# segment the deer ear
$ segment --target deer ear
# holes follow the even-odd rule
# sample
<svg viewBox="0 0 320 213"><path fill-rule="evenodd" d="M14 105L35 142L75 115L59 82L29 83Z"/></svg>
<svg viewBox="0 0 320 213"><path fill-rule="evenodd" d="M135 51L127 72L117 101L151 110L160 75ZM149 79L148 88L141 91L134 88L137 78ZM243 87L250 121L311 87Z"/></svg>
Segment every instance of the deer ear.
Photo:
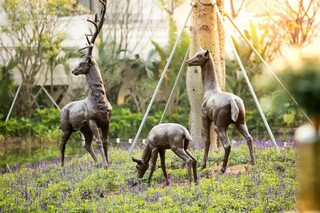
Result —
<svg viewBox="0 0 320 213"><path fill-rule="evenodd" d="M205 54L204 55L206 58L209 57L209 50L206 50Z"/></svg>
<svg viewBox="0 0 320 213"><path fill-rule="evenodd" d="M141 160L136 159L132 157L132 161L135 162L139 165L143 164L142 163Z"/></svg>

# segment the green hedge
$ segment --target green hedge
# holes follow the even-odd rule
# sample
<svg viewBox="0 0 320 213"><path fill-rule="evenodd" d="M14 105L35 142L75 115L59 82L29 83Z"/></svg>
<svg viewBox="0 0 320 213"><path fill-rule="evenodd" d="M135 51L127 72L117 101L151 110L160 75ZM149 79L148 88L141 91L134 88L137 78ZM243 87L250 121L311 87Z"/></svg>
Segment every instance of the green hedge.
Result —
<svg viewBox="0 0 320 213"><path fill-rule="evenodd" d="M34 112L31 118L10 118L7 123L3 120L0 121L0 135L7 137L27 137L34 136L38 137L55 138L60 136L59 123L60 114L58 109L52 108L46 108L44 109L39 109ZM109 138L131 138L135 136L143 118L143 114L133 113L127 108L115 108L112 113L110 127ZM161 117L161 113L156 113L153 115L149 115L146 120L144 127L141 133L141 137L146 137L151 128L155 125L159 123ZM187 126L188 122L188 117L184 114L179 113L175 113L164 119L164 122L175 122ZM5 116L0 114L0 118Z"/></svg>

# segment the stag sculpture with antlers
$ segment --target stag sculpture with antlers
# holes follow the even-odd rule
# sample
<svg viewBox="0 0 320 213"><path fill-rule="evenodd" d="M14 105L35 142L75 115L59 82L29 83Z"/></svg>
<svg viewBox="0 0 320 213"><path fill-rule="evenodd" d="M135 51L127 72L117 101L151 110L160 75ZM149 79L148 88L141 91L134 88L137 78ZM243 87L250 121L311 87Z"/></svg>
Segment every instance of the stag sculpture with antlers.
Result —
<svg viewBox="0 0 320 213"><path fill-rule="evenodd" d="M61 164L63 167L64 163L64 157L66 144L72 133L79 130L84 135L85 141L85 147L96 163L98 162L97 158L92 148L92 140L94 135L103 160L103 165L105 169L108 167L108 145L107 136L108 138L109 125L112 109L111 105L108 101L98 65L92 55L92 51L94 46L94 43L103 25L106 9L107 0L100 0L101 6L101 10L100 21L96 13L95 20L86 20L94 25L95 31L91 34L85 34L88 43L87 47L80 49L88 49L84 59L72 72L74 75L78 75L82 74L86 76L89 91L88 96L86 99L79 101L75 101L68 104L61 110L60 121L60 127L62 131L62 139L60 144ZM102 137L100 137L99 128L101 129Z"/></svg>

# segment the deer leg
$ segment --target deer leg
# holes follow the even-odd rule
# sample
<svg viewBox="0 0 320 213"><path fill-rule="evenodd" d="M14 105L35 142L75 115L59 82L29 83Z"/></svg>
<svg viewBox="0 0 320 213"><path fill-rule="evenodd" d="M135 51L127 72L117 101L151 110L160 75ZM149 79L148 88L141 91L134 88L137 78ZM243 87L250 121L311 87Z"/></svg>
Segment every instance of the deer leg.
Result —
<svg viewBox="0 0 320 213"><path fill-rule="evenodd" d="M205 141L205 145L204 156L202 164L202 168L206 168L206 166L208 159L208 154L210 146L210 130L211 122L208 117L204 117L202 118L203 120Z"/></svg>
<svg viewBox="0 0 320 213"><path fill-rule="evenodd" d="M173 152L187 163L188 173L188 178L190 184L192 181L191 168L193 163L193 159L186 153L184 148L180 148L172 150Z"/></svg>
<svg viewBox="0 0 320 213"><path fill-rule="evenodd" d="M150 186L151 178L152 176L156 166L157 157L158 155L158 148L154 148L153 150L152 148L151 159L151 166L149 175L148 179L148 183Z"/></svg>
<svg viewBox="0 0 320 213"><path fill-rule="evenodd" d="M194 178L194 182L196 183L198 182L197 173L197 161L190 152L191 151L187 150L189 143L189 141L185 139L184 148L185 151L188 156L193 160L192 162L193 174Z"/></svg>
<svg viewBox="0 0 320 213"><path fill-rule="evenodd" d="M93 135L89 128L84 128L82 129L81 130L81 131L85 138L85 147L86 149L89 153L93 159L96 164L97 162L98 161L96 156L92 148L92 143Z"/></svg>
<svg viewBox="0 0 320 213"><path fill-rule="evenodd" d="M197 173L197 161L192 155L189 150L185 150L185 151L187 154L192 160L192 166L193 170L194 182L196 183L198 182Z"/></svg>
<svg viewBox="0 0 320 213"><path fill-rule="evenodd" d="M161 163L161 167L166 181L166 185L169 185L169 182L166 170L165 161L165 150L159 150L159 152Z"/></svg>
<svg viewBox="0 0 320 213"><path fill-rule="evenodd" d="M70 130L66 131L64 131L62 137L62 139L60 143L60 150L61 162L61 166L64 166L64 160L65 152L66 144L70 137L72 133L72 131Z"/></svg>
<svg viewBox="0 0 320 213"><path fill-rule="evenodd" d="M228 160L231 149L231 144L229 139L226 133L226 127L216 127L215 125L215 130L219 138L223 145L225 152L223 163L221 170L222 174L223 173L226 171L226 167Z"/></svg>
<svg viewBox="0 0 320 213"><path fill-rule="evenodd" d="M104 152L103 148L102 147L102 142L100 136L98 127L95 121L91 120L89 120L89 126L91 131L96 139L98 148L101 154L103 161L104 168L107 169L108 167L108 166Z"/></svg>
<svg viewBox="0 0 320 213"><path fill-rule="evenodd" d="M250 135L246 125L245 123L241 124L235 125L238 130L245 138L246 139L250 154L251 160L251 164L254 165L255 163L255 161L253 153L252 139L251 135Z"/></svg>
<svg viewBox="0 0 320 213"><path fill-rule="evenodd" d="M108 155L108 140L109 124L109 120L107 125L106 128L102 129L102 143L104 151L104 152L106 158L107 164L109 164Z"/></svg>

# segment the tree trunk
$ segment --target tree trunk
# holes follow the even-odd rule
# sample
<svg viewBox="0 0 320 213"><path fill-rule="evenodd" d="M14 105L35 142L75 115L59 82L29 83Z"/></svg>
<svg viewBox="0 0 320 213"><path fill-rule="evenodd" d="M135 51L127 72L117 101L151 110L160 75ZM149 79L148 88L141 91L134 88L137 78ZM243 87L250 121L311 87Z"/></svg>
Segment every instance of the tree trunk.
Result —
<svg viewBox="0 0 320 213"><path fill-rule="evenodd" d="M26 81L24 82L23 83L22 88L21 88L19 96L18 108L17 106L18 114L22 117L30 117L32 113L34 100L33 101L32 90L33 87L31 83Z"/></svg>
<svg viewBox="0 0 320 213"><path fill-rule="evenodd" d="M215 24L214 34L213 45L214 46L213 57L214 63L218 78L220 88L224 91L225 89L225 77L226 73L225 66L225 33L222 24L219 19L217 15L215 10L214 9L213 21ZM211 136L210 134L212 144L211 144L213 149L215 150L220 146L217 139L213 125L211 127ZM222 14L224 10L224 0L217 0L216 2L219 9Z"/></svg>
<svg viewBox="0 0 320 213"><path fill-rule="evenodd" d="M224 91L225 85L225 66L224 33L217 17L211 0L196 0L195 4L191 17L191 21L190 34L191 38L190 43L190 58L201 48L207 50L208 50L212 53L215 66L219 81L220 86ZM186 82L188 95L191 109L189 122L190 130L193 139L201 144L204 141L203 136L203 128L201 110L201 106L203 99L203 86L200 67L189 67L187 73ZM216 145L217 137L213 130L213 134L211 136L211 141L216 143L212 146L217 147ZM219 8L223 10L224 1L222 0L217 2Z"/></svg>

